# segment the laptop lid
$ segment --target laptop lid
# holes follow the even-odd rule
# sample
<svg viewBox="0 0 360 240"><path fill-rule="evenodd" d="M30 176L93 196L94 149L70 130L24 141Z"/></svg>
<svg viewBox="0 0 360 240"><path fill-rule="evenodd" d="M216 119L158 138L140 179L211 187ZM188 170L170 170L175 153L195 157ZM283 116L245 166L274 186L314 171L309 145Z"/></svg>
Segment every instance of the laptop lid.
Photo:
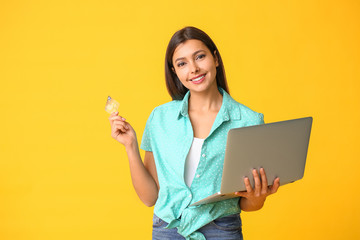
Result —
<svg viewBox="0 0 360 240"><path fill-rule="evenodd" d="M266 173L268 184L271 185L276 177L280 177L280 186L303 178L313 117L302 118L247 127L237 128L229 130L227 140L224 163L221 187L221 193L223 194L246 190L244 183L244 176L248 177L253 188L254 186L254 181L251 169L263 167Z"/></svg>

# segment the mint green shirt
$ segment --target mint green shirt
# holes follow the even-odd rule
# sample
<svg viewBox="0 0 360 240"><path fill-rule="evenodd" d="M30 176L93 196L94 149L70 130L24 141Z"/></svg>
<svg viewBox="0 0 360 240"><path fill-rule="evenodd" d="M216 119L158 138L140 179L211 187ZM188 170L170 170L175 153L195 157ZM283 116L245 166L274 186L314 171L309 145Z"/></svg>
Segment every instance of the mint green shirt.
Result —
<svg viewBox="0 0 360 240"><path fill-rule="evenodd" d="M154 213L168 224L166 228L172 228L177 227L179 233L187 239L205 239L204 235L196 230L218 218L241 212L239 205L239 198L235 198L213 203L189 207L189 205L220 191L227 136L229 129L261 124L265 123L262 115L237 102L223 89L219 87L219 92L223 95L222 105L218 113L208 136L203 143L200 159L193 181L190 188L185 184L184 177L185 160L192 144L194 135L188 112L188 101L190 94L189 90L182 100L175 100L156 107L151 113L147 121L140 148L146 151L153 152L160 187Z"/></svg>

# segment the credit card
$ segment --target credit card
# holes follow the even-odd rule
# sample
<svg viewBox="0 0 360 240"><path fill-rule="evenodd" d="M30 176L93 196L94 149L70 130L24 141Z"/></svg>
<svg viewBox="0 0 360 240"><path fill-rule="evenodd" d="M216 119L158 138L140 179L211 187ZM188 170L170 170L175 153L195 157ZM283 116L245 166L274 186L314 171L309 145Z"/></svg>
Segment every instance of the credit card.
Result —
<svg viewBox="0 0 360 240"><path fill-rule="evenodd" d="M119 107L119 103L115 100L113 99L109 96L108 96L105 108L105 111L109 113L110 114L115 113L113 112L118 112Z"/></svg>

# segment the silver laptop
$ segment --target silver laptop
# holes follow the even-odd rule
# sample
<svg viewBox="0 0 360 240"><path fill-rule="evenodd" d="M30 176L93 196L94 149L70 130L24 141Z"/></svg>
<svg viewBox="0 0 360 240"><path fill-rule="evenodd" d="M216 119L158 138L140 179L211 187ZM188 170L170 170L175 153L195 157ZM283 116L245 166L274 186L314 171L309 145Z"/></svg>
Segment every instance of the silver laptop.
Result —
<svg viewBox="0 0 360 240"><path fill-rule="evenodd" d="M252 173L253 168L259 169L263 167L266 173L268 184L272 185L275 178L280 177L280 186L303 178L305 166L313 117L306 117L297 119L239 128L232 129L228 132L221 186L220 191L208 197L190 205L192 206L214 202L237 197L233 192L240 191L247 191L244 182L244 176L248 177L253 188L254 186L254 181Z"/></svg>

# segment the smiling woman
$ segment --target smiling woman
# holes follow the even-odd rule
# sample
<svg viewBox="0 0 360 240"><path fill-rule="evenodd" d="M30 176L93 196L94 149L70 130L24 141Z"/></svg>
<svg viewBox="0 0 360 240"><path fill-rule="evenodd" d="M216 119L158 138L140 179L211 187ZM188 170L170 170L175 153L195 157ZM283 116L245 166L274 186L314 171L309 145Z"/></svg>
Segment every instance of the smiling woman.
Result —
<svg viewBox="0 0 360 240"><path fill-rule="evenodd" d="M141 159L135 131L127 121L116 113L112 114L109 118L112 130L112 137L124 145L128 155L132 180L135 189L140 199L149 207L155 204L153 220L153 239L242 239L241 219L239 214L241 210L248 211L258 210L262 207L267 196L276 192L279 186L279 179L275 180L273 185L268 188L264 169L254 170L253 175L255 183L255 189L251 188L248 177L244 181L247 191L236 193L239 197L193 207L189 205L219 191L221 184L221 180L227 134L230 129L260 124L264 123L262 115L237 102L229 95L224 68L220 54L215 45L208 35L196 27L185 27L174 34L170 41L166 52L165 69L166 86L173 101L160 105L153 110L147 121L141 144L141 149L145 150L144 164Z"/></svg>
<svg viewBox="0 0 360 240"><path fill-rule="evenodd" d="M183 84L183 75L186 70L189 70L189 67L200 67L198 64L202 66L205 58L205 63L210 64L212 68L211 69L213 74L216 73L212 77L216 76L216 84L224 89L228 93L229 93L223 64L221 56L215 44L207 34L199 29L192 27L185 27L174 34L168 45L165 58L165 76L167 89L173 100L178 100L182 99L188 90ZM183 51L184 56L179 55Z"/></svg>

